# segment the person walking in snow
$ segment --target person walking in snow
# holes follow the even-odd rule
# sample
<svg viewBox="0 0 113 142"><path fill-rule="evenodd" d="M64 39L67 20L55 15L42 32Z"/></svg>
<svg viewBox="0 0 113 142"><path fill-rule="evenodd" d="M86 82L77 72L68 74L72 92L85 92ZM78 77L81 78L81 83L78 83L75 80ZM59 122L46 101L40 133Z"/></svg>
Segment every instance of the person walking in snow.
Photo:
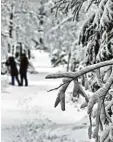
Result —
<svg viewBox="0 0 113 142"><path fill-rule="evenodd" d="M27 71L29 63L27 58L26 55L27 54L23 54L21 55L20 64L20 76L21 82L21 86L23 86L23 80L25 80L25 86L28 86Z"/></svg>
<svg viewBox="0 0 113 142"><path fill-rule="evenodd" d="M11 75L11 84L14 85L15 85L15 78L17 82L20 87L20 82L18 76L18 71L17 66L15 60L13 56L11 56L7 59L6 64L6 66L9 67L9 71Z"/></svg>

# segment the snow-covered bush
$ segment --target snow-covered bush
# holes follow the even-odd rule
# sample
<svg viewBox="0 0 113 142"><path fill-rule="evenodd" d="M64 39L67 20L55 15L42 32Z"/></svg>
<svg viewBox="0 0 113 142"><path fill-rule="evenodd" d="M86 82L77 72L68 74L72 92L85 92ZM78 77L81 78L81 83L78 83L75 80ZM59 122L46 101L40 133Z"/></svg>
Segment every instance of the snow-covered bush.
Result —
<svg viewBox="0 0 113 142"><path fill-rule="evenodd" d="M56 49L52 54L51 57L51 62L54 68L55 67L59 65L63 65L67 64L67 59L64 58L67 56L66 52L62 51Z"/></svg>

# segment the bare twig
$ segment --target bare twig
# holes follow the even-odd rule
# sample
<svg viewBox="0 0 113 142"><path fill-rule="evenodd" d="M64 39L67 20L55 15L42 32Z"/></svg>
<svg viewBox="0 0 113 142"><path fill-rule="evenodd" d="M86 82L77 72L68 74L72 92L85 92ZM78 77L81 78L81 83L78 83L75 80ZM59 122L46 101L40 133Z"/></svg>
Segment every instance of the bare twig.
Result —
<svg viewBox="0 0 113 142"><path fill-rule="evenodd" d="M46 92L50 92L58 89L64 85L69 83L75 79L73 78L74 79L69 79L68 77L67 81L61 84L57 87L49 90Z"/></svg>
<svg viewBox="0 0 113 142"><path fill-rule="evenodd" d="M88 6L86 10L86 13L88 11L92 4L93 4L94 0L91 0L91 1Z"/></svg>
<svg viewBox="0 0 113 142"><path fill-rule="evenodd" d="M63 83L58 86L58 87L48 90L47 92L50 92L58 89L64 85L64 84L69 83L67 82L65 83Z"/></svg>

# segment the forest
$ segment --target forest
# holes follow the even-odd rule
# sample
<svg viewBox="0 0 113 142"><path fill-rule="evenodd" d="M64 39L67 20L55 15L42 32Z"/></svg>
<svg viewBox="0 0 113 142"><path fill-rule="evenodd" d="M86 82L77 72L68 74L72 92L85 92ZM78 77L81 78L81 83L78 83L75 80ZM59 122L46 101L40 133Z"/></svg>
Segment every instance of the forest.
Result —
<svg viewBox="0 0 113 142"><path fill-rule="evenodd" d="M26 52L34 50L38 50L46 52L49 56L52 68L58 68L62 67L64 70L61 72L56 72L54 73L50 72L45 76L45 80L50 80L62 79L62 83L53 88L47 91L54 94L54 91L57 91L56 99L53 107L61 106L62 113L67 110L66 107L66 92L70 84L73 82L72 97L78 100L81 95L84 99L84 102L80 106L81 110L86 108L87 112L89 125L87 134L89 139L95 139L95 142L113 142L113 0L42 0L37 1L35 0L1 0L1 22L2 26L1 33L1 55L2 53L1 61L3 62L7 58L9 53L13 54L14 56L23 49L17 49L18 44L23 47ZM90 94L86 92L91 92L91 96Z"/></svg>

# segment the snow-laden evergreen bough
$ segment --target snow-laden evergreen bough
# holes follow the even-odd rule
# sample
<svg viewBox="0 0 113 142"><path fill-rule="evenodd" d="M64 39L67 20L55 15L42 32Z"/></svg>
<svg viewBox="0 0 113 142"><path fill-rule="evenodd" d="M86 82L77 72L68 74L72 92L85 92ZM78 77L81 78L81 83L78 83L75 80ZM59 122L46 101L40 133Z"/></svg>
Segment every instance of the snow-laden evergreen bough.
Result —
<svg viewBox="0 0 113 142"><path fill-rule="evenodd" d="M83 8L86 2L88 3L88 7L86 9L87 12L94 4L97 5L97 9L88 19L84 24L84 25L80 33L79 40L79 45L82 45L84 49L85 47L86 49L86 58L84 59L85 67L81 70L74 72L70 72L51 74L45 77L48 79L59 78L65 78L62 83L57 89L61 87L56 100L55 103L55 108L60 102L61 104L61 108L64 112L65 108L65 93L67 88L71 81L75 82L74 83L73 94L74 97L78 96L78 92L79 93L85 98L85 100L84 104L81 104L81 108L86 107L87 107L87 112L89 116L89 120L90 124L88 131L88 135L90 139L94 138L96 142L112 142L113 140L113 119L112 115L113 111L113 60L113 0L83 0L85 1L77 0L61 0L57 1L55 6L56 12L61 11L65 14L66 14L71 11L73 15L74 19L78 20L79 18L81 9ZM95 91L91 97L90 97L86 94L82 88L81 84L77 81L79 77L87 74L88 72L92 72L95 76L95 81L96 81L99 88ZM92 120L93 120L94 119L96 124L93 131L93 128L92 130L93 124ZM94 109L95 104L98 106ZM102 67L106 67L107 65L107 69L106 69ZM92 84L88 85L91 86Z"/></svg>
<svg viewBox="0 0 113 142"><path fill-rule="evenodd" d="M71 73L53 74L49 75L45 78L57 78L68 77L65 79L63 79L63 83L61 89L60 89L57 97L55 103L55 108L60 102L62 111L65 111L65 93L67 88L71 81L74 81L73 96L76 97L79 92L85 99L86 100L84 104L81 105L81 108L85 107L89 108L88 109L87 113L89 114L90 125L88 131L89 138L93 138L92 137L96 139L96 142L98 142L100 138L100 140L101 142L113 140L113 132L112 134L113 128L113 124L112 119L108 111L110 108L113 113L113 99L112 99L108 102L106 102L106 97L110 91L110 90L112 91L113 90L112 86L113 82L113 67L109 78L105 84L99 89L90 97L87 96L87 95L82 88L83 87L79 84L75 78L79 77L80 75L81 74L86 73L92 70L93 69L89 67L94 67L91 65L75 73ZM92 118L96 120L96 125L94 131L92 131ZM98 108L97 106L96 111L95 117L91 115L93 114L93 108L95 104L98 104ZM103 65L105 65L107 66L106 62L109 62L107 61L99 63L98 63L94 65L95 66L99 64L99 67L103 67ZM100 136L99 134L99 130L103 131ZM110 60L111 65L113 65L113 60ZM107 126L107 127L105 126L106 124ZM86 71L87 69L87 72Z"/></svg>

